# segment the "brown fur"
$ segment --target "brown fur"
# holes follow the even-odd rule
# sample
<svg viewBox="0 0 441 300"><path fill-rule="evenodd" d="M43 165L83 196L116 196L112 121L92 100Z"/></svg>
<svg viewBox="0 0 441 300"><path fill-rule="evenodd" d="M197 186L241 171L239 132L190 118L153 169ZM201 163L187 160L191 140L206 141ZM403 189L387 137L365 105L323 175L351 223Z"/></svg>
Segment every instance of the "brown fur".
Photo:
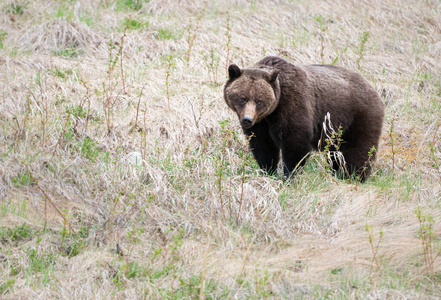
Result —
<svg viewBox="0 0 441 300"><path fill-rule="evenodd" d="M255 157L261 168L271 173L276 171L281 149L283 159L285 175L289 176L296 167L303 165L310 151L318 148L318 143L323 134L323 122L328 111L335 129L341 125L343 142L340 149L344 156L347 170L351 173L359 174L363 180L370 174L370 163L375 157L369 158L368 154L372 147L377 148L382 129L384 113L384 106L377 93L369 83L357 73L332 65L312 65L296 66L278 57L266 57L250 68L241 69L234 64L229 67L229 78L224 89L224 98L229 107L237 113L244 132L248 136L253 135L250 141L250 146ZM334 169L342 174L347 173L339 169L338 165L333 164Z"/></svg>

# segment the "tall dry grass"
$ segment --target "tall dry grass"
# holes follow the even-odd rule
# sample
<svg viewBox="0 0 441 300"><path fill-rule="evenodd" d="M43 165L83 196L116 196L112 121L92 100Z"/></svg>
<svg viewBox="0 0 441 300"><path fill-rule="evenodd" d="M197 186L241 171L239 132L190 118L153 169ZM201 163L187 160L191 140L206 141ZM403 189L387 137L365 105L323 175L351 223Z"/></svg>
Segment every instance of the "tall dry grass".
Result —
<svg viewBox="0 0 441 300"><path fill-rule="evenodd" d="M3 298L144 298L436 298L441 296L439 246L440 235L441 95L441 6L439 1L221 1L43 1L10 0L0 3L0 128L0 293ZM227 62L247 67L266 55L278 55L296 64L333 63L362 73L379 92L386 107L384 132L373 174L365 184L338 180L326 171L325 154L315 153L300 174L289 182L262 174L248 151L237 120L221 98ZM370 239L377 245L373 255Z"/></svg>

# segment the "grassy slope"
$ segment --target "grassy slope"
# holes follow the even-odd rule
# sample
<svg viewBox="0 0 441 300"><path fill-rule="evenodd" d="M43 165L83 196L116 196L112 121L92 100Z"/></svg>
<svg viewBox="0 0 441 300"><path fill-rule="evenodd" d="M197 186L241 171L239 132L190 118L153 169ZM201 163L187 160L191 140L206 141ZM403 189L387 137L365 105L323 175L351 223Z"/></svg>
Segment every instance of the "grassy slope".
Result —
<svg viewBox="0 0 441 300"><path fill-rule="evenodd" d="M440 298L441 259L437 259L440 238L441 156L440 152L441 78L441 7L439 1L281 1L277 4L266 1L228 1L224 2L174 1L19 1L1 2L0 27L0 154L0 297L65 298L158 297L239 297L305 297ZM323 154L312 156L304 171L289 183L262 175L248 152L236 118L221 99L227 60L246 67L266 55L279 55L295 63L334 63L362 73L378 91L386 105L384 132L373 176L364 185L340 181L327 173ZM426 263L424 253L433 255L434 264ZM133 20L124 35L125 21L130 16ZM138 164L132 151L140 153L142 161ZM421 225L430 231L421 238ZM423 252L422 240L428 245Z"/></svg>

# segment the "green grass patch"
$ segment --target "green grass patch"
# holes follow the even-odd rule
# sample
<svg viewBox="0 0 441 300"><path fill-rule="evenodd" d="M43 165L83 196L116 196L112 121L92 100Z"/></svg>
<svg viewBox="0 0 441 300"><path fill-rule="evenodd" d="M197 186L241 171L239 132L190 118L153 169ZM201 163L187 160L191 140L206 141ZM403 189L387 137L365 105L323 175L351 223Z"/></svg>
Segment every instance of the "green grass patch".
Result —
<svg viewBox="0 0 441 300"><path fill-rule="evenodd" d="M124 20L122 28L123 30L126 28L129 30L140 30L147 29L149 26L149 22L147 21L144 22L133 18L127 17Z"/></svg>
<svg viewBox="0 0 441 300"><path fill-rule="evenodd" d="M62 49L52 50L51 53L56 56L60 56L70 58L75 58L79 56L82 52L83 51L73 48L64 48L66 49Z"/></svg>
<svg viewBox="0 0 441 300"><path fill-rule="evenodd" d="M13 289L16 279L11 278L7 278L4 282L5 283L0 284L0 294L5 294L13 290Z"/></svg>
<svg viewBox="0 0 441 300"><path fill-rule="evenodd" d="M176 36L174 32L169 29L165 28L158 28L158 29L154 36L155 36L156 39L161 40L171 40L176 38Z"/></svg>
<svg viewBox="0 0 441 300"><path fill-rule="evenodd" d="M3 49L4 47L4 42L6 39L7 35L8 35L6 31L2 30L0 30L0 49Z"/></svg>
<svg viewBox="0 0 441 300"><path fill-rule="evenodd" d="M15 187L19 188L20 187L27 186L31 185L31 177L30 173L26 170L25 171L19 172L19 174L18 175L11 178L11 181Z"/></svg>
<svg viewBox="0 0 441 300"><path fill-rule="evenodd" d="M10 1L10 3L6 5L6 13L11 14L18 15L22 15L26 12L25 11L28 4L28 1Z"/></svg>
<svg viewBox="0 0 441 300"><path fill-rule="evenodd" d="M83 106L81 105L70 105L65 107L66 114L70 115L76 118L84 118L87 116L87 112Z"/></svg>
<svg viewBox="0 0 441 300"><path fill-rule="evenodd" d="M23 223L23 224L19 226L15 225L14 228L0 227L0 241L5 242L18 242L26 240L29 240L39 232L34 230L31 227L25 223Z"/></svg>
<svg viewBox="0 0 441 300"><path fill-rule="evenodd" d="M115 4L115 7L117 11L138 11L142 8L144 4L150 2L150 0L117 0Z"/></svg>

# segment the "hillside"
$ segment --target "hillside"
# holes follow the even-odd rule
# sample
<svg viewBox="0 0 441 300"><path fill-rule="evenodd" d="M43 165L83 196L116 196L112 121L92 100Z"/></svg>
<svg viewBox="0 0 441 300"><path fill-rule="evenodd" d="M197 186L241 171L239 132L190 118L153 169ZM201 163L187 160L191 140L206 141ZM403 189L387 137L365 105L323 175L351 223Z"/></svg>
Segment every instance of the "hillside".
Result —
<svg viewBox="0 0 441 300"><path fill-rule="evenodd" d="M103 1L35 0L2 0L0 6L0 299L106 299L111 298L220 299L291 298L436 299L441 297L441 95L441 4L438 0L406 1L309 1L303 0L269 1L107 0ZM223 88L230 62L246 68L267 55L277 55L295 64L335 64L360 73L376 88L387 110L373 175L365 182L338 179L328 172L325 153L314 153L300 173L290 180L263 175L249 152L238 119L223 101Z"/></svg>

